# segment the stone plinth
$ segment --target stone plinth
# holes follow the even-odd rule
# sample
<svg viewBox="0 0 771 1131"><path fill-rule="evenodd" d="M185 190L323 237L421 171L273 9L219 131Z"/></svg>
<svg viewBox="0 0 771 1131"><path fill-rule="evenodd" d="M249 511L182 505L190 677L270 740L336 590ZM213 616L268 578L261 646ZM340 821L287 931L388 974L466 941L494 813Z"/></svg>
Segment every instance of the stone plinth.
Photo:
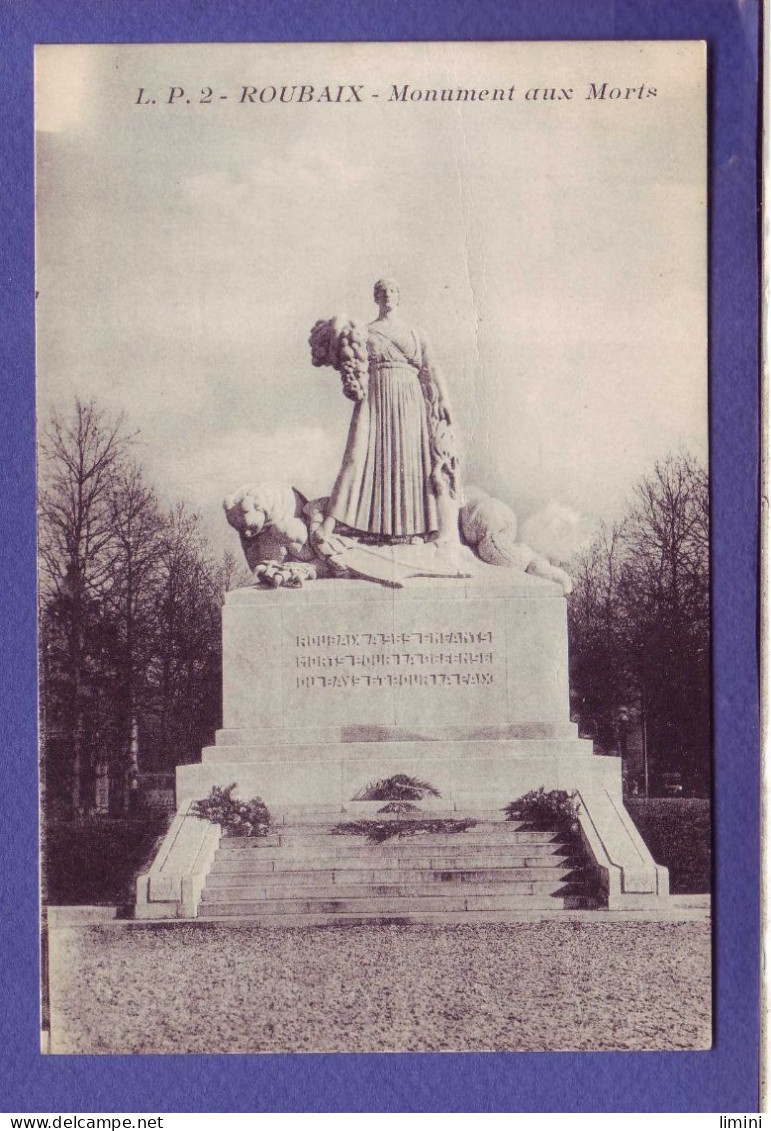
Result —
<svg viewBox="0 0 771 1131"><path fill-rule="evenodd" d="M398 772L425 775L457 803L510 800L506 766L517 762L516 779L540 786L544 772L562 788L564 763L571 781L582 774L572 763L592 758L591 743L579 741L568 713L566 609L560 586L524 573L483 566L474 579L418 579L397 590L361 581L323 580L299 589L243 589L228 594L223 616L224 726L198 766L181 767L178 773L178 802L202 795L229 774L242 791L257 791L269 805L344 804L369 780Z"/></svg>
<svg viewBox="0 0 771 1131"><path fill-rule="evenodd" d="M565 602L559 586L523 573L486 567L484 573L470 580L420 578L397 590L359 580L319 580L300 589L242 589L228 594L223 616L224 730L258 732L266 743L283 729L338 727L499 726L548 722L556 726L569 724Z"/></svg>
<svg viewBox="0 0 771 1131"><path fill-rule="evenodd" d="M427 779L440 790L446 808L494 810L537 787L578 792L582 803L582 830L611 906L644 906L667 897L667 874L655 865L623 806L620 759L594 756L591 742L579 739L569 716L568 661L566 601L559 585L516 571L481 565L470 579L417 578L400 590L356 580L315 581L299 589L244 588L228 594L223 614L223 726L199 763L177 768L177 804L181 814L213 787L236 782L240 797L262 796L275 816L300 807L343 811L366 783L401 772ZM183 872L193 848L184 857L185 829L179 827L163 858L163 875L145 877L140 915L151 917L156 893L171 885L179 908L183 906L176 878L175 851ZM200 830L189 833L197 846ZM198 891L197 878L186 890Z"/></svg>

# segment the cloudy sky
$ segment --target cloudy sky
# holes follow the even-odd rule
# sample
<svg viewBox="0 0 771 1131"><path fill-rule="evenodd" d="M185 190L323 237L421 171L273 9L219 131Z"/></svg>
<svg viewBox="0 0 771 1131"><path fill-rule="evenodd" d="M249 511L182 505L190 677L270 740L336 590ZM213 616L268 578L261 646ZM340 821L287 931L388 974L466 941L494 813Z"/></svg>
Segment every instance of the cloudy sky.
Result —
<svg viewBox="0 0 771 1131"><path fill-rule="evenodd" d="M445 370L466 455L465 479L509 501L521 516L575 515L584 525L619 512L632 484L658 458L681 445L706 458L706 216L703 51L699 44L554 44L44 47L37 56L38 250L38 378L40 414L93 394L111 411L125 410L143 437L142 459L164 498L185 497L200 509L217 548L237 547L220 511L222 495L249 480L287 479L309 496L329 493L344 448L351 408L334 372L311 367L307 338L314 321L337 313L374 318L373 280L390 273L401 282L403 314L426 331ZM241 87L328 86L362 85L361 102L240 103ZM391 88L511 89L513 99L477 102L392 101ZM526 99L528 89L571 88L574 96L559 101ZM622 90L620 99L587 99L589 84ZM656 96L622 95L645 84ZM168 103L172 86L186 91Z"/></svg>

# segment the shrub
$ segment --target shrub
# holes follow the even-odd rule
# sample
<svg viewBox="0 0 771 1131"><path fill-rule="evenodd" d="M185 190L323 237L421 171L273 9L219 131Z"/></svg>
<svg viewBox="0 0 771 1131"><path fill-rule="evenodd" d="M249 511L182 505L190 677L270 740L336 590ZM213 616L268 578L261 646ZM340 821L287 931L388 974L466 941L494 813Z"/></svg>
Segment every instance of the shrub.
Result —
<svg viewBox="0 0 771 1131"><path fill-rule="evenodd" d="M379 809L377 813L386 814L399 814L420 812L420 808L410 802L391 801Z"/></svg>
<svg viewBox="0 0 771 1131"><path fill-rule="evenodd" d="M231 796L237 787L235 782L224 789L214 786L208 797L195 802L194 811L197 816L220 825L224 836L258 837L267 836L270 823L270 813L262 799L256 797L244 802Z"/></svg>
<svg viewBox="0 0 771 1131"><path fill-rule="evenodd" d="M673 894L705 894L710 892L712 884L711 840L711 809L709 800L698 799L634 797L625 799L625 804L656 862L667 867L670 873L670 889Z"/></svg>
<svg viewBox="0 0 771 1131"><path fill-rule="evenodd" d="M441 797L439 791L431 784L404 774L397 774L390 777L368 784L354 796L353 800L390 801L416 801L423 800L426 796Z"/></svg>
<svg viewBox="0 0 771 1131"><path fill-rule="evenodd" d="M47 820L44 826L42 850L42 870L43 902L50 905L116 905L127 913L136 896L136 876L149 868L171 821L171 816L155 812L131 818L115 818L96 816L74 820Z"/></svg>
<svg viewBox="0 0 771 1131"><path fill-rule="evenodd" d="M569 794L563 790L546 791L543 786L536 790L530 791L516 800L509 803L505 808L508 820L519 820L546 827L554 826L577 833L579 807L576 790Z"/></svg>
<svg viewBox="0 0 771 1131"><path fill-rule="evenodd" d="M331 831L332 835L351 835L366 836L371 842L382 843L390 838L416 835L421 833L450 834L462 833L477 825L478 821L471 819L434 819L423 818L402 821L398 820L390 821L363 820L338 824Z"/></svg>

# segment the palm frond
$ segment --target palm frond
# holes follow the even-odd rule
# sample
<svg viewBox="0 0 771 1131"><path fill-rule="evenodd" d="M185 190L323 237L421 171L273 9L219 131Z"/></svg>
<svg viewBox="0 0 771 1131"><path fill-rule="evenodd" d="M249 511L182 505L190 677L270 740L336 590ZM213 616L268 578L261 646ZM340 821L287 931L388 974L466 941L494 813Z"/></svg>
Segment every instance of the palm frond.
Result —
<svg viewBox="0 0 771 1131"><path fill-rule="evenodd" d="M368 840L374 843L382 843L392 838L426 834L444 835L449 834L461 834L479 823L473 819L440 819L420 818L403 820L379 821L366 819L338 824L331 831L331 835L345 835L366 836Z"/></svg>
<svg viewBox="0 0 771 1131"><path fill-rule="evenodd" d="M353 800L392 801L416 801L423 800L426 796L441 797L440 793L432 784L405 774L396 774L384 779L369 783L354 796Z"/></svg>

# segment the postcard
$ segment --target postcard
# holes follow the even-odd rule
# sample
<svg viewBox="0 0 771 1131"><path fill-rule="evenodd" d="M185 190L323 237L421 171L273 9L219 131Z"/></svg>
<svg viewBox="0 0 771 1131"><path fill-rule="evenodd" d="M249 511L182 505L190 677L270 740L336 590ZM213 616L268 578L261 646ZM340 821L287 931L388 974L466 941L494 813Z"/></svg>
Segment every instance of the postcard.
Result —
<svg viewBox="0 0 771 1131"><path fill-rule="evenodd" d="M35 57L39 619L44 1051L59 1054L696 1050L712 1046L710 541L707 352L707 51L699 41L41 45Z"/></svg>

